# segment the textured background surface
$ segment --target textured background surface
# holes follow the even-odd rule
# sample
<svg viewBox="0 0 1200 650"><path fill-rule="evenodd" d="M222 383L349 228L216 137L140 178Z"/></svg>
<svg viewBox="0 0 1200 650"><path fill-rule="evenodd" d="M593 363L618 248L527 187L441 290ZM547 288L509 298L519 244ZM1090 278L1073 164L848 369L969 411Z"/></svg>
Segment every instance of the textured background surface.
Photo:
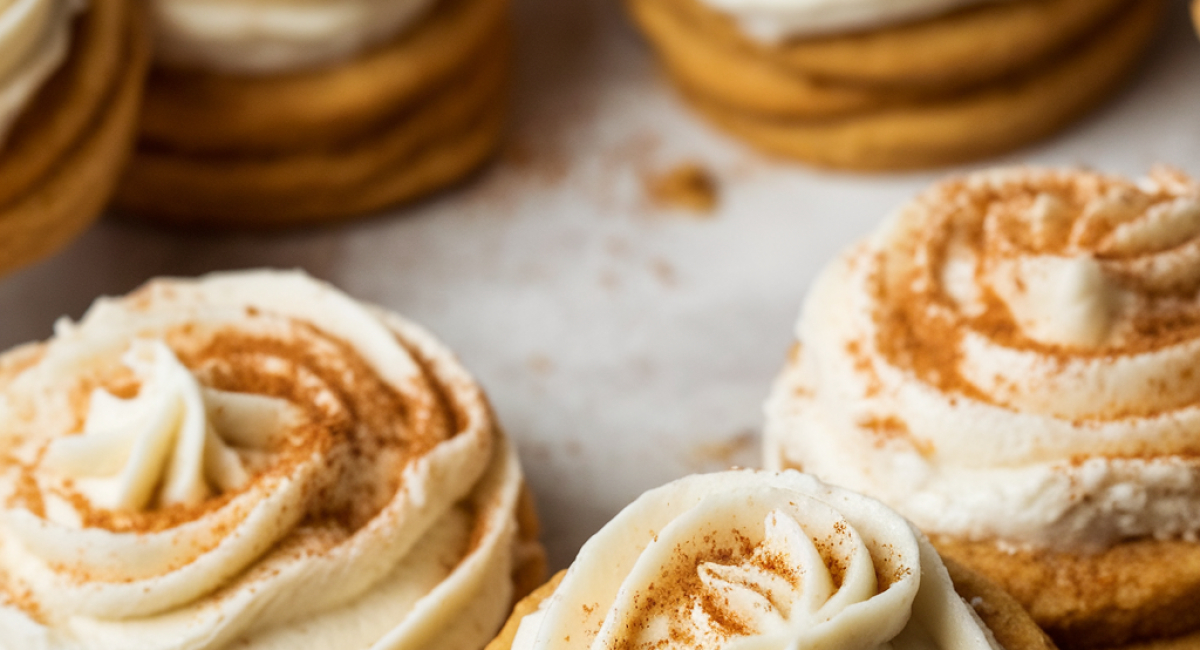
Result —
<svg viewBox="0 0 1200 650"><path fill-rule="evenodd" d="M56 316L79 316L95 295L124 293L152 276L260 266L299 267L425 324L451 345L484 383L506 428L517 439L540 503L553 564L564 567L585 539L638 493L687 473L755 463L761 404L789 343L791 328L807 284L828 257L867 231L895 206L946 172L870 176L826 173L769 160L716 133L690 115L673 95L643 45L611 0L517 0L521 50L512 144L497 163L457 192L349 227L279 236L212 237L147 230L114 222L102 223L57 257L0 281L0 347L47 336ZM1200 175L1200 48L1181 0L1136 81L1117 99L1055 140L985 164L1081 164L1112 172L1138 175L1160 160ZM643 177L692 160L709 168L721 183L721 206L711 218L660 208L645 197Z"/></svg>

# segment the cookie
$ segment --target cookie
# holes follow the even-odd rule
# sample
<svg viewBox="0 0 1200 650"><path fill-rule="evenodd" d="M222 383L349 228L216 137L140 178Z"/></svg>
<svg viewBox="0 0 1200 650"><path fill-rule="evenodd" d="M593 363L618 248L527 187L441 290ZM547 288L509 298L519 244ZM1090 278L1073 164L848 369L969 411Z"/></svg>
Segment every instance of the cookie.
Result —
<svg viewBox="0 0 1200 650"><path fill-rule="evenodd" d="M497 43L508 30L508 0L443 0L415 30L346 62L312 70L276 75L240 75L160 66L151 71L142 117L141 138L143 147L192 154L280 155L302 150L317 150L368 137L373 133L394 123L397 116L451 85L497 52Z"/></svg>
<svg viewBox="0 0 1200 650"><path fill-rule="evenodd" d="M514 608L513 612L496 638L487 645L485 650L511 650L517 632L524 617L537 611L541 604L546 600L551 597L565 576L567 571L563 570L554 575L549 581L537 588L518 602Z"/></svg>
<svg viewBox="0 0 1200 650"><path fill-rule="evenodd" d="M1025 0L985 3L933 18L870 31L790 41L774 47L764 46L745 37L731 20L697 0L631 0L635 5L660 4L691 32L729 52L739 51L782 70L811 77L815 81L873 88L940 90L967 87L1025 70L1055 56L1086 37L1128 4L1130 0Z"/></svg>
<svg viewBox="0 0 1200 650"><path fill-rule="evenodd" d="M516 512L518 549L514 558L513 577L514 588L513 599L514 605L519 601L524 599L545 581L548 571L548 562L545 550L540 541L541 527L533 495L527 484L524 484Z"/></svg>
<svg viewBox="0 0 1200 650"><path fill-rule="evenodd" d="M884 523L889 516L871 506L859 511L854 494L817 489L818 511L844 514L827 539L840 540L827 546L817 542L810 557L797 552L804 544L784 545L776 536L791 528L780 521L795 516L807 524L800 535L818 535L828 515L812 516L804 489L816 482L795 472L778 475L773 486L786 493L789 483L800 487L792 493L771 495L766 492L709 499L697 485L724 478L690 477L641 497L584 545L571 570L561 572L516 605L509 620L485 650L542 647L555 634L579 648L598 635L597 647L619 647L640 629L641 647L667 647L666 636L680 647L728 647L717 642L765 637L762 620L772 621L770 647L786 647L788 637L819 647L875 647L863 637L913 639L913 628L921 629L922 648L994 647L985 639L994 638L1004 650L1055 650L1056 646L1013 598L989 580L955 562L945 562L900 519ZM877 573L866 592L857 588L863 572L845 568L841 555L859 543L875 549L855 560L870 558ZM846 580L823 595L800 600L796 594L821 589L825 568L794 564L823 559ZM741 518L721 508L737 509L736 496L747 514L769 511L766 533L755 531L757 513ZM920 570L920 594L909 593L902 582L913 575L904 570ZM541 618L531 620L519 646L514 645L525 618L540 610ZM901 621L892 622L890 605L905 611ZM734 479L725 487L736 492L748 482ZM919 566L904 564L915 559L913 546L921 547ZM767 611L760 620L745 616L746 611ZM894 545L883 544L881 538L895 534ZM812 608L821 611L811 620L805 616ZM759 500L777 501L773 511ZM873 599L890 596L889 606ZM892 553L899 564L884 561ZM652 509L645 503L661 497ZM704 509L706 516L687 516ZM653 523L648 534L641 526Z"/></svg>
<svg viewBox="0 0 1200 650"><path fill-rule="evenodd" d="M1101 552L1085 555L1044 551L1012 551L998 548L994 543L941 538L933 540L939 552L989 576L1025 605L1042 626L1065 648L1115 648L1138 640L1171 638L1200 628L1200 546L1190 542L1143 539L1124 542Z"/></svg>
<svg viewBox="0 0 1200 650"><path fill-rule="evenodd" d="M1194 633L1200 625L1200 545L1196 541L1200 508L1195 368L1200 309L1195 290L1200 283L1200 183L1162 166L1140 181L1078 169L1012 168L986 170L944 180L899 208L870 235L826 265L808 294L793 348L766 405L765 465L801 469L884 500L930 534L939 551L999 583L1064 648L1103 648Z"/></svg>
<svg viewBox="0 0 1200 650"><path fill-rule="evenodd" d="M0 155L0 273L23 266L62 247L93 221L107 202L133 143L149 52L148 34L140 15L125 1L94 2L76 24L69 60L41 90L16 124Z"/></svg>
<svg viewBox="0 0 1200 650"><path fill-rule="evenodd" d="M428 195L461 180L489 159L498 146L506 119L504 108L511 65L511 41L507 0L446 0L417 26L386 45L341 65L305 72L263 76L242 76L164 68L153 72L139 148L120 185L114 204L122 214L176 226L211 226L256 229L327 223L363 215Z"/></svg>
<svg viewBox="0 0 1200 650"><path fill-rule="evenodd" d="M1066 126L1109 96L1129 74L1154 33L1164 4L1158 0L1134 2L1076 52L1029 75L967 94L927 103L901 104L840 119L805 121L770 120L733 110L691 89L683 88L689 101L713 122L768 152L824 166L864 171L914 169L958 163L1002 153L1048 136Z"/></svg>
<svg viewBox="0 0 1200 650"><path fill-rule="evenodd" d="M423 196L453 183L487 160L498 144L506 117L501 108L507 83L508 45L501 44L483 67L376 132L335 149L307 151L286 156L259 157L191 156L168 151L141 150L128 167L114 202L120 209L135 216L181 226L219 225L224 227L265 228L321 223L355 216Z"/></svg>
<svg viewBox="0 0 1200 650"><path fill-rule="evenodd" d="M734 21L696 0L627 0L630 10L655 47L674 82L693 106L717 125L768 152L822 166L868 171L921 168L955 163L1000 153L1052 134L1097 105L1125 79L1153 35L1164 2L1051 0L986 3L934 18L861 33L806 39L767 45L743 36Z"/></svg>
<svg viewBox="0 0 1200 650"><path fill-rule="evenodd" d="M362 302L299 272L256 271L154 280L129 296L100 299L78 322L60 322L53 337L0 354L0 392L7 407L0 414L0 489L14 497L0 504L0 638L5 648L61 647L219 650L283 648L483 648L506 619L521 588L545 580L544 554L537 540L537 520L516 450L500 428L481 386L435 336L402 316ZM66 519L51 514L62 503Z"/></svg>

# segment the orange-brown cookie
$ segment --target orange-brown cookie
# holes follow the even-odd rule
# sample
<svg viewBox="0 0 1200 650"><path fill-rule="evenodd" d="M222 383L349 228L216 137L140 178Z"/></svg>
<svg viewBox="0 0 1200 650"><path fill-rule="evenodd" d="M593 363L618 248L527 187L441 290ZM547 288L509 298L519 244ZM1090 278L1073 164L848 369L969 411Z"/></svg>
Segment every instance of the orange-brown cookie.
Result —
<svg viewBox="0 0 1200 650"><path fill-rule="evenodd" d="M1112 648L1147 639L1171 639L1200 629L1200 545L1191 542L1144 539L1124 542L1093 555L1005 550L990 542L972 542L947 538L933 539L940 553L989 576L1021 602L1036 620L1063 648Z"/></svg>
<svg viewBox="0 0 1200 650"><path fill-rule="evenodd" d="M64 66L42 88L16 123L0 151L0 272L23 266L58 249L94 221L108 200L133 143L149 52L148 37L141 17L126 0L94 1L75 25L70 54Z"/></svg>
<svg viewBox="0 0 1200 650"><path fill-rule="evenodd" d="M242 76L162 68L152 73L140 145L117 194L116 206L125 213L173 225L267 228L323 223L361 215L424 196L456 182L486 161L497 147L503 129L511 53L507 0L444 0L420 25L389 43L340 66L309 72L270 76Z"/></svg>
<svg viewBox="0 0 1200 650"><path fill-rule="evenodd" d="M859 34L787 42L771 48L742 36L733 21L695 0L627 0L632 13L655 46L673 80L696 107L718 125L769 152L824 166L861 170L911 169L955 163L999 153L1047 136L1066 125L1110 95L1130 71L1153 34L1162 10L1161 0L1137 1L1026 0L986 4L932 19Z"/></svg>
<svg viewBox="0 0 1200 650"><path fill-rule="evenodd" d="M486 646L485 650L511 650L514 640L522 619L526 616L536 611L541 604L552 595L562 581L566 573L565 569L557 573L550 580L533 591L517 603L510 617L495 639Z"/></svg>
<svg viewBox="0 0 1200 650"><path fill-rule="evenodd" d="M548 563L545 550L540 541L541 528L532 493L526 483L523 487L516 514L518 529L518 542L517 555L514 559L513 577L514 587L514 604L525 598L544 582L548 573Z"/></svg>
<svg viewBox="0 0 1200 650"><path fill-rule="evenodd" d="M964 95L926 103L902 104L841 119L810 121L771 120L732 110L705 96L690 91L687 98L717 124L769 152L825 166L859 170L915 169L957 163L1002 153L1055 133L1103 100L1126 78L1155 30L1164 4L1158 0L1144 0L1134 3L1078 51L1043 68L1036 73Z"/></svg>
<svg viewBox="0 0 1200 650"><path fill-rule="evenodd" d="M218 225L223 227L266 228L322 223L356 216L420 197L454 183L487 160L499 142L506 116L502 108L507 83L508 43L500 43L480 67L461 80L372 133L337 147L269 156L190 155L147 147L140 150L129 166L116 197L117 206L128 213L147 219L184 226Z"/></svg>
<svg viewBox="0 0 1200 650"><path fill-rule="evenodd" d="M790 41L771 48L746 38L730 19L697 0L634 0L636 4L657 4L664 7L697 38L708 40L728 51L741 51L779 69L811 77L816 82L905 90L920 89L937 91L967 87L1026 70L1060 54L1064 50L1092 33L1131 0L1024 0L981 4L933 18L870 31Z"/></svg>
<svg viewBox="0 0 1200 650"><path fill-rule="evenodd" d="M999 587L977 573L951 560L947 560L946 565L957 591L972 607L992 632L1004 650L1055 650L1055 645L1033 621L1025 610L1010 596ZM486 650L510 650L522 618L537 610L540 604L552 595L567 572L562 571L519 603L508 621L497 637L487 646Z"/></svg>

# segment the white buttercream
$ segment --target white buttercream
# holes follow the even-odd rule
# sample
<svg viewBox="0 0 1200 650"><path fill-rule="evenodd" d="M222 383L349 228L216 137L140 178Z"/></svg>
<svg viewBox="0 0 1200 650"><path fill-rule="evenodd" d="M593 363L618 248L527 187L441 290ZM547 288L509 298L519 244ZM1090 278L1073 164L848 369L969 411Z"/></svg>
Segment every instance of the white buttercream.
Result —
<svg viewBox="0 0 1200 650"><path fill-rule="evenodd" d="M1191 216L1200 188L1179 174L1160 169L1143 187L1097 174L1017 169L983 173L938 186L902 210L870 239L835 260L814 283L797 328L798 350L777 382L767 406L766 457L768 467L797 466L828 480L882 499L928 532L1035 547L1099 548L1125 538L1193 536L1200 532L1200 467L1195 440L1200 428L1200 386L1193 374L1200 360L1200 342L1186 323L1200 320L1195 268L1200 262L1200 232ZM911 326L944 328L922 347L906 353L899 324L905 309L929 321ZM940 355L940 368L920 371L904 355L927 361ZM993 331L997 317L1010 323L1012 332ZM977 233L975 245L965 244L961 232Z"/></svg>
<svg viewBox="0 0 1200 650"><path fill-rule="evenodd" d="M308 69L341 61L399 34L425 15L437 0L151 0L149 4L157 42L156 57L170 64L249 74L269 74Z"/></svg>
<svg viewBox="0 0 1200 650"><path fill-rule="evenodd" d="M935 550L907 521L877 501L830 486L797 472L770 473L745 470L688 477L647 493L625 509L585 545L554 594L521 623L512 650L656 649L817 648L836 650L997 649L993 636L956 592Z"/></svg>
<svg viewBox="0 0 1200 650"><path fill-rule="evenodd" d="M151 498L158 489L159 505L198 505L214 493L236 490L249 482L249 476L240 456L209 418L208 410L219 411L228 421L250 420L254 426L241 427L243 440L283 426L282 422L264 421L264 415L271 420L285 417L289 405L283 400L249 394L233 394L204 388L163 342L136 341L122 361L136 371L143 383L137 397L121 399L102 389L93 391L82 434L55 439L47 448L42 466L73 479L76 487L94 506L112 510L143 510L151 505Z"/></svg>
<svg viewBox="0 0 1200 650"><path fill-rule="evenodd" d="M998 0L701 0L707 4L733 17L747 36L767 44L779 43L791 38L799 38L873 29L930 17L964 7Z"/></svg>
<svg viewBox="0 0 1200 650"><path fill-rule="evenodd" d="M0 426L8 455L0 463L0 638L24 648L54 650L191 650L304 648L476 650L490 638L507 613L516 535L515 510L522 481L514 452L494 428L486 403L471 377L435 339L401 318L357 303L332 288L297 273L250 272L154 282L126 298L100 300L78 324L60 322L53 340L0 357ZM215 377L259 377L248 385L291 386L306 399L210 387ZM92 522L97 513L118 521L139 516L161 523L139 529ZM404 407L371 415L371 405L393 395ZM383 443L359 453L344 447L353 439ZM371 390L360 405L346 391ZM409 459L400 450L432 445ZM326 509L351 508L330 521Z"/></svg>
<svg viewBox="0 0 1200 650"><path fill-rule="evenodd" d="M0 145L4 142L13 125L37 93L51 76L66 60L70 44L71 24L74 18L86 5L85 0L9 0L0 5Z"/></svg>

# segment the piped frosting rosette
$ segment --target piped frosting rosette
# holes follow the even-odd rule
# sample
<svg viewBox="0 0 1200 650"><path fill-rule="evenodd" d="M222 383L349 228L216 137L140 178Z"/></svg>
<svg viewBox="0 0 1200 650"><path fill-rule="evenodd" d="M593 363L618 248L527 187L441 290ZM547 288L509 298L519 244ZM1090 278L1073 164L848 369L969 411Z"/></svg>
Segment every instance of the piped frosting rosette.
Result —
<svg viewBox="0 0 1200 650"><path fill-rule="evenodd" d="M879 502L820 482L795 471L776 473L741 470L686 478L649 492L636 500L586 543L553 595L521 622L512 650L770 649L809 648L835 649L995 649L994 637L957 593L936 551L906 520Z"/></svg>
<svg viewBox="0 0 1200 650"><path fill-rule="evenodd" d="M928 532L1035 547L1102 547L1124 538L1194 536L1200 523L1200 377L1200 186L1177 171L1157 169L1141 184L1086 171L1053 171L1019 168L985 172L938 184L898 212L872 236L837 259L814 284L797 329L798 342L768 404L767 465L801 467L825 479L880 498Z"/></svg>
<svg viewBox="0 0 1200 650"><path fill-rule="evenodd" d="M0 356L0 588L0 640L24 649L98 649L337 648L478 650L503 620L511 600L516 506L522 480L515 456L498 431L479 387L447 350L425 332L399 317L359 303L300 273L263 272L216 274L197 280L158 280L124 298L99 300L79 323L59 322L53 339Z"/></svg>

